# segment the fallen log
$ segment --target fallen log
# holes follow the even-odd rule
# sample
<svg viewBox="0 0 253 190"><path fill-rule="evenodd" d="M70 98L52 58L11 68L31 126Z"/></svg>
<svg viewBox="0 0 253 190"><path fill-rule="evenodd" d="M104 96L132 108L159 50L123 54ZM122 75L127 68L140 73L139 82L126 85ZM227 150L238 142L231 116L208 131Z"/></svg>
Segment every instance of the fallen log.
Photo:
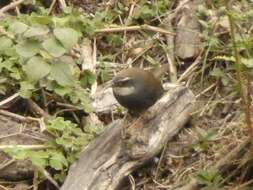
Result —
<svg viewBox="0 0 253 190"><path fill-rule="evenodd" d="M168 91L168 92L154 105L144 113L137 118L128 118L124 120L119 120L114 122L97 138L86 147L80 154L79 160L71 166L69 173L61 189L66 190L111 190L118 189L125 178L129 174L159 153L166 142L176 135L188 120L193 109L195 98L191 91L185 87L178 86Z"/></svg>

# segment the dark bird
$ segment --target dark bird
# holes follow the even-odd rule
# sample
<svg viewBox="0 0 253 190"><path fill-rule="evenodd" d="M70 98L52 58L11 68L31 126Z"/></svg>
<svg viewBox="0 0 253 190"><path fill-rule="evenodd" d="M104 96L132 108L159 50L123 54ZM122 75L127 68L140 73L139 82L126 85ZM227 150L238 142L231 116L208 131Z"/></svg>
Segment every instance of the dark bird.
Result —
<svg viewBox="0 0 253 190"><path fill-rule="evenodd" d="M161 84L160 79L156 78L153 73L142 69L136 68L129 68L119 72L113 79L112 82L113 93L118 102L124 107L131 111L136 112L140 112L145 110L149 107L153 105L161 96L163 94L164 90ZM165 69L163 72L167 71Z"/></svg>

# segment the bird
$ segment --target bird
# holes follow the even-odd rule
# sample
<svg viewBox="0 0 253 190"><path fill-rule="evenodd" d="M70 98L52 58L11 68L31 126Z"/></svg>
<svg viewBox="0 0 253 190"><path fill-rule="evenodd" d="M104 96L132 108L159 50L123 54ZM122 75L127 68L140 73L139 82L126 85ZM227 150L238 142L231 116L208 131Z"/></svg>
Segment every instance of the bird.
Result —
<svg viewBox="0 0 253 190"><path fill-rule="evenodd" d="M114 96L119 103L121 105L126 108L130 111L134 113L139 113L147 109L151 106L161 97L164 92L160 79L157 77L160 77L168 70L167 67L161 67L158 71L160 76L157 76L153 73L149 71L138 68L128 68L121 71L112 79L112 87Z"/></svg>

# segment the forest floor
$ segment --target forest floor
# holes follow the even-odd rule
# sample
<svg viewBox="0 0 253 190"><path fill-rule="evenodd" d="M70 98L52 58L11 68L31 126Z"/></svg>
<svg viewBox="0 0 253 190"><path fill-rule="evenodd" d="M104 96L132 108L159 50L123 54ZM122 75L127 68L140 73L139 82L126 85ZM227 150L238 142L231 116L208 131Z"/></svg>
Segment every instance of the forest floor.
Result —
<svg viewBox="0 0 253 190"><path fill-rule="evenodd" d="M106 24L99 28L103 23L94 22L92 27L96 28L97 36L89 39L86 52L80 52L79 48L73 50L73 54L79 51L77 58L82 54L89 55L90 48L96 54L85 58L87 63L95 59L97 63L95 67L91 65L86 67L96 73L97 81L90 85L90 94L98 89L117 72L122 69L130 66L148 69L158 67L164 64L170 64L171 71L163 78L163 83L169 82L186 86L195 94L196 98L194 111L191 115L191 119L173 140L164 145L163 151L149 162L128 176L129 182L123 189L141 190L176 189L187 190L193 189L214 190L223 189L236 190L253 188L252 157L248 143L250 134L245 121L245 102L239 87L251 86L251 82L248 77L253 64L253 29L252 25L253 15L252 11L253 5L252 1L232 1L229 9L225 2L190 0L179 1L175 0L155 0L145 1L111 0L107 1L97 0L74 0L66 2L80 11L85 15L96 18L103 18ZM33 100L43 108L42 112L61 116L81 123L84 113L77 111L73 114L71 109L75 109L76 104L58 98L55 104L43 107L38 97L34 96ZM117 104L109 113L95 112L96 122L105 125L109 123L115 118L123 117L125 110ZM235 62L236 58L233 47L233 37L228 15L233 15L236 30L235 35L242 66L242 80L238 79L238 75ZM30 111L17 109L15 102L6 109L12 112L23 115L25 114L35 116ZM59 1L51 12L56 14L61 10ZM247 94L250 98L251 88L247 87ZM0 99L5 100L8 96L3 94ZM44 96L52 97L46 92L42 92ZM112 27L117 28L113 31L107 29ZM63 104L57 104L59 99ZM129 28L124 26L135 26Z"/></svg>

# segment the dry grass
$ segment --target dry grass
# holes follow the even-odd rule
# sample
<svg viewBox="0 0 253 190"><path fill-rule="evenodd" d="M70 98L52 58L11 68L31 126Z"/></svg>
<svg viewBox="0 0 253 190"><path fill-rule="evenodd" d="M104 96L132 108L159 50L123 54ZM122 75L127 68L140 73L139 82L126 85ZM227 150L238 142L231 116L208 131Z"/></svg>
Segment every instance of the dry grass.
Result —
<svg viewBox="0 0 253 190"><path fill-rule="evenodd" d="M205 170L209 171L219 167L219 162L225 158L232 150L244 143L247 138L247 129L246 129L240 105L240 98L232 102L230 96L225 96L225 98L218 98L210 100L207 98L200 97L198 100L199 105L196 107L196 111L192 116L192 120L178 135L174 140L168 143L164 153L156 159L162 159L159 165L157 160L145 171L150 176L138 179L141 185L136 189L172 189L188 183L190 179L195 178L199 172ZM235 155L229 160L225 160L227 167L225 171L221 171L223 179L219 185L225 188L225 186L234 187L243 182L247 178L244 178L248 172L247 171L243 172L248 166L246 165L249 158L249 154L244 154L240 155ZM230 104L227 113L223 111L227 109L228 104ZM141 184L143 181L147 183L146 185Z"/></svg>

